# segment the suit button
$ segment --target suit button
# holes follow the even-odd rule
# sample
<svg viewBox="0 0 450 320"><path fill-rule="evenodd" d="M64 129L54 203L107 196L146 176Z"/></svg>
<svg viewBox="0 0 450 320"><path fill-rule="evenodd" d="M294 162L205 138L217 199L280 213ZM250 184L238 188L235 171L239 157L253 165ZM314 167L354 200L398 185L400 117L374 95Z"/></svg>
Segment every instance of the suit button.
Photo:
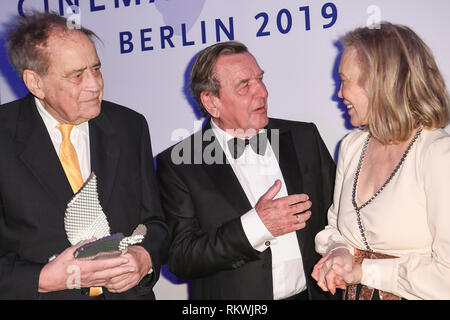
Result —
<svg viewBox="0 0 450 320"><path fill-rule="evenodd" d="M271 245L271 242L270 241L266 241L265 244L267 247Z"/></svg>

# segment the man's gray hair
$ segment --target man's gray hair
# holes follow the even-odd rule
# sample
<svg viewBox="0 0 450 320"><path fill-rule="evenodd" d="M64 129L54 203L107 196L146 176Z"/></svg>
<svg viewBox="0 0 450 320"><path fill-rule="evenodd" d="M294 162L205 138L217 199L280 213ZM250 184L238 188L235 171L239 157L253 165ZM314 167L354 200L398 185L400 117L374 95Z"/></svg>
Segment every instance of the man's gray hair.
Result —
<svg viewBox="0 0 450 320"><path fill-rule="evenodd" d="M30 69L41 75L45 75L49 67L49 52L47 52L47 42L50 36L54 32L68 32L73 29L68 28L67 19L53 12L49 13L36 11L32 11L23 16L18 16L15 22L8 26L8 34L6 40L7 49L10 61L21 78L25 69ZM83 33L91 39L94 37L100 39L90 30L82 27L76 30Z"/></svg>

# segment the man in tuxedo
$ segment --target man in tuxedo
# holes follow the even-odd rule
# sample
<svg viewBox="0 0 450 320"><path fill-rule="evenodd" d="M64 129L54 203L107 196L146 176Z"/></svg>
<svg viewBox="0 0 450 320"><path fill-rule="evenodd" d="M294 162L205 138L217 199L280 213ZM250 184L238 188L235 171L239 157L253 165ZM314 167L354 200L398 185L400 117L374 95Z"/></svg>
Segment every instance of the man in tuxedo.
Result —
<svg viewBox="0 0 450 320"><path fill-rule="evenodd" d="M21 19L10 30L7 40L9 57L30 92L25 98L0 106L0 143L1 147L0 168L0 299L154 299L153 287L159 276L160 267L164 262L169 242L168 232L160 204L159 193L154 173L151 145L147 123L143 116L127 108L103 100L103 81L100 69L101 65L92 38L93 32L84 28L70 29L65 19L55 14L35 12ZM119 232L129 236L140 223L147 227L147 234L142 243L128 247L127 253L111 258L85 261L74 258L74 253L84 242L72 246L68 241L64 225L65 210L68 203L90 175L92 170L97 176L99 200L108 221L111 234Z"/></svg>
<svg viewBox="0 0 450 320"><path fill-rule="evenodd" d="M332 297L321 292L310 275L314 265L320 258L314 250L314 237L326 224L326 213L332 201L335 170L334 163L314 124L267 118L267 91L263 81L263 72L244 44L233 41L213 45L203 50L194 61L191 71L190 89L201 110L210 117L203 129L158 155L157 160L157 173L166 219L173 236L168 262L169 270L181 279L192 280L191 299L324 299Z"/></svg>

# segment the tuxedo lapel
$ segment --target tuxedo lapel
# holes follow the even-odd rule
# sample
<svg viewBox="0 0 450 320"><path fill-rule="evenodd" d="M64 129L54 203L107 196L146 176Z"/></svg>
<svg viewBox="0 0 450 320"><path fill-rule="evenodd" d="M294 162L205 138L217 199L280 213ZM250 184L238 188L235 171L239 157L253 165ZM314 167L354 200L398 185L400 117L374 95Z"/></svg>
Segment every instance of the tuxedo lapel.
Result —
<svg viewBox="0 0 450 320"><path fill-rule="evenodd" d="M294 144L292 133L289 129L284 127L280 128L274 127L272 121L270 121L267 128L271 130L271 142L272 148L277 148L273 143L277 143L277 139L273 137L279 136L278 141L279 145L278 160L281 172L287 189L288 195L304 193L304 188L303 177L301 169L302 166L301 161L298 157ZM301 252L304 252L305 234L307 228L296 231ZM273 129L279 129L274 131Z"/></svg>
<svg viewBox="0 0 450 320"><path fill-rule="evenodd" d="M284 132L280 132L280 140L279 161L279 165L287 188L288 194L294 194L303 193L303 187L301 171L300 172L299 164L293 144L293 139L290 131L286 131Z"/></svg>
<svg viewBox="0 0 450 320"><path fill-rule="evenodd" d="M100 202L104 207L108 202L112 191L117 171L118 162L120 153L120 147L118 146L113 127L106 115L102 111L99 116L89 121L90 150L91 156L91 171L93 171L97 177Z"/></svg>
<svg viewBox="0 0 450 320"><path fill-rule="evenodd" d="M202 141L202 157L206 147L207 149L221 154L212 154L212 158L223 160L218 164L203 164L204 169L215 185L219 193L223 195L231 205L235 208L236 216L239 216L251 209L251 205L230 164L226 160L224 152L214 134L205 134L208 130L212 130L209 120L201 132L203 137L211 137L211 141Z"/></svg>
<svg viewBox="0 0 450 320"><path fill-rule="evenodd" d="M271 119L267 127L270 131L271 145L276 155L286 186L288 194L295 194L303 192L303 188L302 177L296 152L295 153L294 142L291 131L287 128L278 128L274 126Z"/></svg>
<svg viewBox="0 0 450 320"><path fill-rule="evenodd" d="M19 114L16 135L18 146L18 152L20 158L36 178L44 189L58 204L65 203L74 195L63 169L44 123L38 112L34 102L34 96L30 95L21 103Z"/></svg>

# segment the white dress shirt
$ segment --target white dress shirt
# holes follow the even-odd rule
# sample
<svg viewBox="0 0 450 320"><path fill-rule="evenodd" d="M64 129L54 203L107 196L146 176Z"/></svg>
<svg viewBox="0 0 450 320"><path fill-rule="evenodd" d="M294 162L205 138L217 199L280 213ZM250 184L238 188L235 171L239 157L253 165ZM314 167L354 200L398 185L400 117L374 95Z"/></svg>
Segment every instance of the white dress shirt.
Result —
<svg viewBox="0 0 450 320"><path fill-rule="evenodd" d="M86 181L91 172L90 155L89 132L89 126L87 121L74 126L70 135L70 139L76 151L82 175L84 181ZM62 135L59 129L55 127L60 123L52 116L48 113L37 98L34 99L39 113L43 120L55 149L55 150L59 157L60 146L62 142Z"/></svg>
<svg viewBox="0 0 450 320"><path fill-rule="evenodd" d="M253 151L248 144L244 152L237 160L233 158L227 144L228 140L235 137L230 134L222 130L211 119L211 126L225 154L253 209L241 216L241 221L245 233L249 241L255 250L262 252L270 246L272 253L272 263L273 289L274 299L281 299L289 297L298 293L306 289L306 280L303 268L302 258L297 238L296 233L292 232L281 236L275 237L269 232L259 217L254 207L259 199L275 182L278 178L282 183L282 188L275 198L283 197L288 195L284 180L278 162L269 142L263 157Z"/></svg>

